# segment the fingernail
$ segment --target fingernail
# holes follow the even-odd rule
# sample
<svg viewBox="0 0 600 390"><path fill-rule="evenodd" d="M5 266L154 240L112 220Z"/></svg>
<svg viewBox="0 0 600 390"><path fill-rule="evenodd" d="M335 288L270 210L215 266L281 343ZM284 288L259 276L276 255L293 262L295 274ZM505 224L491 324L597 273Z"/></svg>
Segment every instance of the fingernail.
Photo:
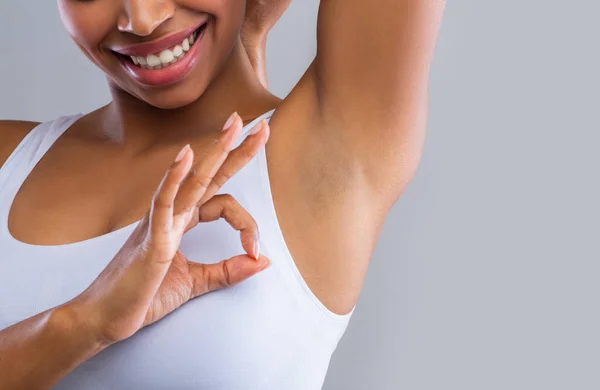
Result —
<svg viewBox="0 0 600 390"><path fill-rule="evenodd" d="M185 155L186 154L188 149L190 145L188 144L184 146L178 154L175 160L176 163L182 160Z"/></svg>
<svg viewBox="0 0 600 390"><path fill-rule="evenodd" d="M254 248L255 258L258 262L259 259L260 249L259 241L257 237L254 242Z"/></svg>
<svg viewBox="0 0 600 390"><path fill-rule="evenodd" d="M231 126L235 120L237 115L238 115L237 112L234 112L228 119L225 124L223 130L224 131L231 127Z"/></svg>
<svg viewBox="0 0 600 390"><path fill-rule="evenodd" d="M266 262L266 264L264 268L263 269L263 270L268 268L272 265L271 264L270 258L269 260L267 257L264 257Z"/></svg>
<svg viewBox="0 0 600 390"><path fill-rule="evenodd" d="M255 134L262 130L265 125L266 125L266 122L263 118L250 132L251 135Z"/></svg>

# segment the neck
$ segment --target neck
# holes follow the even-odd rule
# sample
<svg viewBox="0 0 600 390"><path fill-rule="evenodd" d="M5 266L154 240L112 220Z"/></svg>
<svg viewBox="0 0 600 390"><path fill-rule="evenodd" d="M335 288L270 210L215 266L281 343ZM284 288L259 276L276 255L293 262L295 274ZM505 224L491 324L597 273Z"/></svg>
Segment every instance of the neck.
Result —
<svg viewBox="0 0 600 390"><path fill-rule="evenodd" d="M134 97L111 83L110 88L113 101L98 111L102 118L98 123L103 123L101 132L106 136L121 143L140 144L146 147L161 143L180 143L210 133L218 132L231 113L237 111L245 122L253 119L259 115L276 107L281 100L270 93L262 86L251 64L245 49L238 39L228 60L220 74L216 76L199 99L184 107L169 110L156 108Z"/></svg>

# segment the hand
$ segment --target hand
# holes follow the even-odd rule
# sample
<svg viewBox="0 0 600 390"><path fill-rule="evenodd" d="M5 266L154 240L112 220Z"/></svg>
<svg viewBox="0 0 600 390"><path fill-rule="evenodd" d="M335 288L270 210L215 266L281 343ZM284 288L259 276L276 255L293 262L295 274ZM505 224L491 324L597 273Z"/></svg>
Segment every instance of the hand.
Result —
<svg viewBox="0 0 600 390"><path fill-rule="evenodd" d="M120 250L99 276L84 292L68 303L77 315L97 337L102 346L106 346L129 337L143 327L157 321L189 300L211 291L236 284L265 269L269 264L269 259L258 254L258 228L253 218L229 194L212 196L230 177L250 160L269 137L269 125L263 120L257 126L258 133L249 135L239 147L231 151L232 146L239 135L243 124L238 114L232 114L233 121L216 141L214 146L190 173L193 162L193 152L188 144L181 151L179 161L175 161L167 171L153 197L151 207ZM188 261L178 249L183 235L200 222L212 221L224 217L240 233L243 247L248 254L235 256L216 264L207 265Z"/></svg>

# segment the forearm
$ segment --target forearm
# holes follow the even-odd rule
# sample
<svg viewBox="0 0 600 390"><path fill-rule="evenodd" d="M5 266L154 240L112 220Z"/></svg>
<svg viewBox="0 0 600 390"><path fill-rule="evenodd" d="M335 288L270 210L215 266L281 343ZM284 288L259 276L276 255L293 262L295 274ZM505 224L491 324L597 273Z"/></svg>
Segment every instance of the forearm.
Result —
<svg viewBox="0 0 600 390"><path fill-rule="evenodd" d="M317 54L309 73L314 85L314 100L318 106L319 119L314 127L324 127L334 137L339 137L351 148L354 159L359 164L371 190L377 194L386 191L382 198L388 205L402 193L416 170L420 159L426 130L429 75L431 63L445 5L444 0L320 0L317 28Z"/></svg>
<svg viewBox="0 0 600 390"><path fill-rule="evenodd" d="M393 122L424 100L432 57L445 4L445 0L375 0L368 2L360 0L321 0L319 11L317 56L316 67L322 101L336 104L336 112L361 115L374 119L386 117Z"/></svg>
<svg viewBox="0 0 600 390"><path fill-rule="evenodd" d="M267 38L266 34L262 34L249 32L243 32L241 35L242 42L247 53L253 68L261 84L266 88L268 87L268 82L266 68L266 42Z"/></svg>
<svg viewBox="0 0 600 390"><path fill-rule="evenodd" d="M68 304L49 310L29 318L0 331L0 390L21 390L48 389L83 362L99 352L105 347L84 327L73 309Z"/></svg>
<svg viewBox="0 0 600 390"><path fill-rule="evenodd" d="M247 5L245 18L241 33L242 41L255 72L262 85L267 88L268 84L266 66L266 43L268 34L289 6L292 0L247 0Z"/></svg>

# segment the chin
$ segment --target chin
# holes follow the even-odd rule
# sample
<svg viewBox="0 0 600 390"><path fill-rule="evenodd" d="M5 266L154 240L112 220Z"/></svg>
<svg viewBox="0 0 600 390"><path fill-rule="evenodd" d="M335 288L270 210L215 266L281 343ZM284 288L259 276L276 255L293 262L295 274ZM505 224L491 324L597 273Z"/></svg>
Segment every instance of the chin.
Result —
<svg viewBox="0 0 600 390"><path fill-rule="evenodd" d="M142 94L138 94L136 98L154 107L161 109L175 109L187 106L195 102L200 99L204 92L204 89L192 88L174 88L171 90Z"/></svg>

